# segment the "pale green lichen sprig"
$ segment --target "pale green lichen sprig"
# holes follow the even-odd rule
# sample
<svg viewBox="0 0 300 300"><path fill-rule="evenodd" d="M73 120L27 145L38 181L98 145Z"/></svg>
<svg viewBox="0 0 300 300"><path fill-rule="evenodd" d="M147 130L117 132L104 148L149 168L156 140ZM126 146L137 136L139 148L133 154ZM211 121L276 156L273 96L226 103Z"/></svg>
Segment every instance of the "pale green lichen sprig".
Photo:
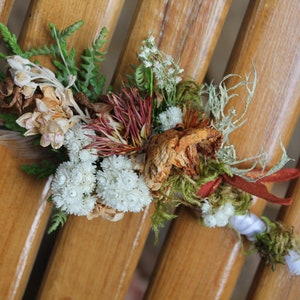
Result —
<svg viewBox="0 0 300 300"><path fill-rule="evenodd" d="M222 132L223 138L223 145L229 144L229 135L235 130L244 124L246 120L245 117L248 107L251 102L252 101L257 82L257 76L254 68L253 75L253 79L254 80L250 81L250 75L246 75L245 80L242 80L233 86L228 88L225 83L229 78L234 77L240 77L242 76L231 74L225 76L218 86L211 84L204 84L200 93L201 96L207 96L207 101L203 109L212 117L212 124L218 131ZM248 93L242 113L238 117L234 108L226 109L227 106L232 99L238 95L235 91L241 87L245 87Z"/></svg>
<svg viewBox="0 0 300 300"><path fill-rule="evenodd" d="M281 141L282 156L277 164L266 173L264 171L269 160L267 153L262 149L258 154L238 160L235 148L230 142L229 135L234 131L243 125L246 121L246 114L249 106L253 98L257 82L257 74L255 68L253 68L253 73L245 76L245 79L230 87L225 85L226 80L234 76L242 77L238 75L232 74L225 76L218 86L211 84L203 84L199 93L200 95L200 100L199 102L206 114L211 117L211 125L219 131L222 132L223 138L223 142L216 155L217 160L225 163L233 174L243 177L244 179L251 180L246 174L258 167L262 170L262 176L267 176L274 173L282 168L290 159L287 155L284 146ZM227 109L227 106L232 99L238 95L235 91L242 87L246 88L247 94L243 110L238 117L234 107ZM245 169L235 167L242 163L250 163L250 167ZM253 77L250 81L251 75Z"/></svg>

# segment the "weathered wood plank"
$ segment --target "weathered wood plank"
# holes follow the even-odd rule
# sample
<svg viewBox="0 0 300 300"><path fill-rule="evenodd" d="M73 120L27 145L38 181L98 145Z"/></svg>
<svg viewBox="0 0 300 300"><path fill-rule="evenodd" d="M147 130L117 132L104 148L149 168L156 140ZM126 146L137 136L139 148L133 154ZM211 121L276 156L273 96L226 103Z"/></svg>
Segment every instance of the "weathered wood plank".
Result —
<svg viewBox="0 0 300 300"><path fill-rule="evenodd" d="M284 144L287 144L299 115L299 83L299 34L295 32L299 18L299 4L291 1L283 7L278 1L252 1L249 8L236 45L231 58L227 73L248 74L252 69L251 65L252 61L258 73L258 83L253 102L250 106L247 115L247 123L231 135L231 141L236 147L239 157L248 157L257 154L262 146L268 152L273 164L280 156L280 148L279 139L282 138ZM199 226L193 218L186 210L182 210L173 225L168 237L163 253L158 262L154 278L148 291L147 299L229 299L233 289L243 261L239 240L230 229L209 229ZM256 213L261 213L265 203L261 202L254 209ZM238 112L242 110L243 103L235 101L234 104ZM228 82L229 86L236 83L237 78L231 78ZM246 98L246 91L240 91L240 97ZM191 65L194 57L190 57Z"/></svg>
<svg viewBox="0 0 300 300"><path fill-rule="evenodd" d="M12 9L14 4L14 0L1 0L0 3L0 22L6 24L8 20Z"/></svg>
<svg viewBox="0 0 300 300"><path fill-rule="evenodd" d="M0 146L1 175L0 188L0 208L1 212L0 221L0 225L2 229L0 235L0 274L1 278L0 285L1 296L7 299L20 299L25 289L40 242L51 211L51 205L46 202L46 198L47 186L45 186L45 181L37 181L22 172L19 167L22 162L11 156L10 151Z"/></svg>

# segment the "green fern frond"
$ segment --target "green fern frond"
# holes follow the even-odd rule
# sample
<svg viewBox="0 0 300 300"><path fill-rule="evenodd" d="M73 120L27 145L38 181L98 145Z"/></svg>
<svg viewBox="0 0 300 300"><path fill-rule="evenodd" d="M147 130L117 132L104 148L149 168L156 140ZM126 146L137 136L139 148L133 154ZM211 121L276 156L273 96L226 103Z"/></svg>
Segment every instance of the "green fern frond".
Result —
<svg viewBox="0 0 300 300"><path fill-rule="evenodd" d="M2 23L0 23L0 31L2 38L5 43L7 47L13 54L23 56L23 52L17 41L17 37L9 31L8 27L6 26ZM5 53L0 53L1 58L3 58L5 59L7 55L3 54Z"/></svg>
<svg viewBox="0 0 300 300"><path fill-rule="evenodd" d="M84 52L81 56L82 62L80 66L81 68L79 72L78 84L78 88L83 92L89 97L91 101L96 101L98 95L102 94L105 81L105 76L99 75L99 71L100 63L104 61L104 56L106 55L106 51L100 51L103 47L107 40L107 28L103 27L99 35L95 41L90 48L86 48Z"/></svg>
<svg viewBox="0 0 300 300"><path fill-rule="evenodd" d="M84 23L85 22L81 20L79 21L78 21L69 26L62 30L59 34L60 38L65 39L69 37L75 33L75 32L81 28ZM55 27L52 23L50 26L51 27Z"/></svg>
<svg viewBox="0 0 300 300"><path fill-rule="evenodd" d="M50 30L51 35L56 42L55 49L55 56L52 61L57 70L56 74L58 79L65 85L69 85L70 76L73 75L77 76L78 69L75 62L76 52L73 47L69 52L67 45L66 38L73 34L77 30L83 25L83 21L79 21L75 23L60 31L56 28L54 24L49 24ZM62 60L60 61L54 58L57 56ZM74 86L75 90L78 90L75 84Z"/></svg>
<svg viewBox="0 0 300 300"><path fill-rule="evenodd" d="M31 48L28 50L24 52L24 56L29 59L30 58L33 56L44 55L49 55L53 57L54 57L60 54L59 53L58 49L55 45L51 44L50 46L45 45L42 47L38 46L37 48Z"/></svg>
<svg viewBox="0 0 300 300"><path fill-rule="evenodd" d="M63 85L68 86L71 74L72 75L77 76L78 69L76 65L75 59L76 55L75 49L71 49L70 53L63 51L63 54L64 58L62 61L55 59L53 59L52 63L57 68L56 75L57 78Z"/></svg>
<svg viewBox="0 0 300 300"><path fill-rule="evenodd" d="M21 169L25 172L30 175L33 175L37 177L37 179L41 179L46 178L55 173L56 169L57 169L57 165L48 160L44 160L39 163L37 163L30 165L25 165L21 166Z"/></svg>
<svg viewBox="0 0 300 300"><path fill-rule="evenodd" d="M48 230L48 234L52 233L53 232L59 228L60 226L63 227L67 220L68 215L64 212L60 210L57 210L57 212L53 214L52 219L52 224L50 226Z"/></svg>
<svg viewBox="0 0 300 300"><path fill-rule="evenodd" d="M152 95L153 89L153 74L152 69L148 68L147 69L143 63L135 68L134 74L134 78L137 88L138 88L142 91L148 91L150 95Z"/></svg>
<svg viewBox="0 0 300 300"><path fill-rule="evenodd" d="M16 123L16 119L19 117L14 114L7 113L5 114L0 114L0 121L1 119L4 123L4 126L8 129L13 131L22 133L23 135L26 131L26 129L20 126Z"/></svg>

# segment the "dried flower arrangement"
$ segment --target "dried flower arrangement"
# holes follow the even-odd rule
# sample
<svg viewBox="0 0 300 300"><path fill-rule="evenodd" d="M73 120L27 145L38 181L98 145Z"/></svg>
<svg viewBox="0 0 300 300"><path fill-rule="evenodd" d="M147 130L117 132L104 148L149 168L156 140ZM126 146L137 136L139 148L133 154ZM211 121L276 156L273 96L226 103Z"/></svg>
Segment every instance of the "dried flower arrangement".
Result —
<svg viewBox="0 0 300 300"><path fill-rule="evenodd" d="M255 71L237 84L231 87L226 86L226 81L231 75L226 76L218 86L211 84L198 84L194 81L180 78L183 71L172 57L160 51L155 44L154 38L150 35L143 42L138 56L141 64L136 66L121 90L104 93L105 76L99 74L99 64L103 61L105 54L102 50L107 32L105 27L91 47L86 49L81 56L81 64L76 64L76 51L67 49L67 38L80 28L84 22L80 21L60 31L50 23L50 32L56 44L23 51L18 44L16 38L4 25L0 24L1 35L11 55L0 53L1 58L8 63L7 73L1 73L0 94L1 123L0 144L16 149L22 149L22 155L37 158L37 163L21 167L29 174L42 178L51 176L51 199L56 209L49 233L65 223L69 214L84 216L90 219L100 216L111 221L121 220L125 212L138 212L154 201L155 211L152 217L152 226L156 234L166 221L175 218L174 208L180 205L191 207L196 211L202 224L208 227L218 227L229 226L252 241L253 247L274 270L276 263L287 263L292 273L300 276L300 240L290 227L263 217L259 218L249 211L255 195L277 204L289 205L293 199L282 199L268 192L264 183L289 180L300 176L298 169L281 169L289 160L282 144L282 158L273 168L266 170L267 157L264 152L246 159L238 160L234 146L229 141L229 134L243 124L247 108L252 99L257 79ZM234 108L226 109L237 88L244 86L248 93L243 114L237 116ZM29 59L37 55L50 55L56 73ZM252 164L250 168L242 169L237 166L244 161Z"/></svg>

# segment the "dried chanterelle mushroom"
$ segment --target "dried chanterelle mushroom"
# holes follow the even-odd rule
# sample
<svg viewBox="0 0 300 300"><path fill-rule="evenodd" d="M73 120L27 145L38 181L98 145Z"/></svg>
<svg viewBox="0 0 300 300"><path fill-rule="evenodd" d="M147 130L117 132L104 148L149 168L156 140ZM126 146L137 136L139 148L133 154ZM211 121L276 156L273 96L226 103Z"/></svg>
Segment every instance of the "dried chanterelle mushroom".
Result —
<svg viewBox="0 0 300 300"><path fill-rule="evenodd" d="M153 191L159 190L163 182L166 180L170 173L173 166L181 169L190 176L194 176L199 174L199 152L204 156L214 156L221 143L222 137L221 133L212 127L202 127L200 128L190 128L181 130L175 129L171 129L159 134L153 136L147 149L147 153L144 173L147 186Z"/></svg>

